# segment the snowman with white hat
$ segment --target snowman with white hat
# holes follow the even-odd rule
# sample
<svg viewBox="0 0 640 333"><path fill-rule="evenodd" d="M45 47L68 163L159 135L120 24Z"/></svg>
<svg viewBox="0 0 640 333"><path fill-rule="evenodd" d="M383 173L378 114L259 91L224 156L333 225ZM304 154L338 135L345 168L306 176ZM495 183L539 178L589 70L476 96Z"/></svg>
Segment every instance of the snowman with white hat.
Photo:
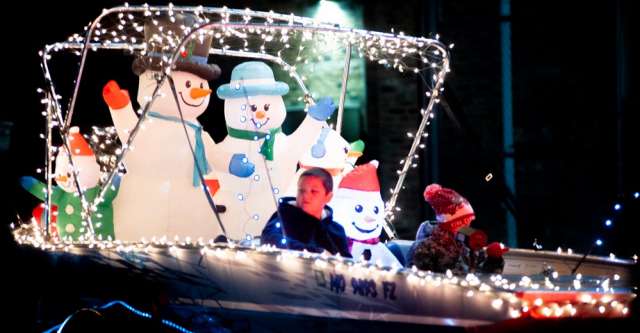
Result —
<svg viewBox="0 0 640 333"><path fill-rule="evenodd" d="M126 172L121 185L120 194L114 204L116 237L121 240L134 241L156 237L185 237L211 239L223 232L216 220L214 209L209 202L201 182L201 175L204 176L206 188L213 197L220 187L216 173L229 171L241 176L250 176L253 166L240 154L233 156L225 155L217 149L215 143L196 118L204 113L209 103L211 90L208 81L220 77L220 68L216 65L207 63L212 36L204 32L186 43L167 79L160 88L158 98L153 103L124 160ZM192 27L198 19L192 14L175 14L172 20L165 17L151 20L144 25L145 39L150 47L146 56L137 58L133 64L133 72L139 76L138 103L143 107L152 96L163 68L163 54L170 54L164 49L186 34L185 27ZM128 93L111 80L103 89L103 98L109 107L116 130L121 141L126 143L139 118L134 110Z"/></svg>
<svg viewBox="0 0 640 333"><path fill-rule="evenodd" d="M286 196L296 196L297 192L297 181L303 172L312 168L321 168L330 173L333 180L333 191L335 192L343 177L353 169L358 158L363 155L364 143L361 139L350 143L345 139L335 130L329 127L323 127L320 134L311 148L304 153L298 163L299 168L297 172L294 180L289 186L286 192Z"/></svg>
<svg viewBox="0 0 640 333"><path fill-rule="evenodd" d="M293 133L286 135L280 129L286 117L286 109L282 96L289 92L288 84L276 80L270 67L263 62L251 61L239 64L232 71L230 82L217 88L217 96L224 100L224 109L228 136L218 144L227 153L245 153L249 161L255 163L255 171L248 179L228 174L220 174L220 181L222 185L221 196L227 208L223 218L232 238L243 238L249 235L259 235L266 222L276 209L274 197L278 198L284 194L288 186L295 178L297 164L302 155L309 150L327 124L326 119L330 117L336 109L333 103L329 98L320 99L317 104L310 107L305 118Z"/></svg>

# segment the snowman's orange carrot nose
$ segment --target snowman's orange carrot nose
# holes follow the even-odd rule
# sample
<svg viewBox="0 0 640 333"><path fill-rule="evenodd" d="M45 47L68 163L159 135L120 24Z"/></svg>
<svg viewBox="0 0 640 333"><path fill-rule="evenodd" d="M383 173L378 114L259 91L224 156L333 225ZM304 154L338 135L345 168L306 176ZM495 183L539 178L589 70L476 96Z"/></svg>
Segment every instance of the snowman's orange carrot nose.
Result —
<svg viewBox="0 0 640 333"><path fill-rule="evenodd" d="M190 97L194 99L198 99L206 96L212 93L212 91L211 89L193 88L190 91Z"/></svg>
<svg viewBox="0 0 640 333"><path fill-rule="evenodd" d="M267 114L263 111L258 111L255 113L255 117L260 120L261 119L263 119L266 115Z"/></svg>

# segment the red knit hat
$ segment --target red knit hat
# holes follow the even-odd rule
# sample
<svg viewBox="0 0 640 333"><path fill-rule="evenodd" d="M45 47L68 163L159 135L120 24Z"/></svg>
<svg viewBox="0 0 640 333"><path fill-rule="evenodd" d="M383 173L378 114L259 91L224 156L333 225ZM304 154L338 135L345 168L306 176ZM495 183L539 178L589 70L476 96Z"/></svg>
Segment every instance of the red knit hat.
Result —
<svg viewBox="0 0 640 333"><path fill-rule="evenodd" d="M339 188L351 189L360 191L375 192L380 192L380 187L377 175L378 160L373 160L366 164L359 165L345 176L339 184Z"/></svg>
<svg viewBox="0 0 640 333"><path fill-rule="evenodd" d="M436 219L444 224L442 226L447 228L455 233L460 228L464 226L468 226L475 217L473 209L467 199L466 199L452 189L444 188L439 185L434 183L426 187L424 193L425 200L429 203L436 213Z"/></svg>
<svg viewBox="0 0 640 333"><path fill-rule="evenodd" d="M486 249L488 257L495 258L503 257L502 256L503 254L509 251L509 248L498 242L494 242L490 244L489 244Z"/></svg>

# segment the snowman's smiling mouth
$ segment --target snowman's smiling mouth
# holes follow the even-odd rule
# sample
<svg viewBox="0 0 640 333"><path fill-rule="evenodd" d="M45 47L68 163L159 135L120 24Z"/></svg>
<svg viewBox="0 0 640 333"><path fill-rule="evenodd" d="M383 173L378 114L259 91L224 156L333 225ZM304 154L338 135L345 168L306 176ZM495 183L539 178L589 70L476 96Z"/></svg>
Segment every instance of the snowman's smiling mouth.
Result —
<svg viewBox="0 0 640 333"><path fill-rule="evenodd" d="M185 104L192 107L196 107L200 106L204 103L205 99L203 98L201 102L198 104L191 104L186 101L183 96L181 91L177 94L179 94L182 101Z"/></svg>
<svg viewBox="0 0 640 333"><path fill-rule="evenodd" d="M376 230L378 228L377 224L374 228L369 230L365 229L359 228L353 220L352 223L352 224L359 232L364 233L370 233Z"/></svg>
<svg viewBox="0 0 640 333"><path fill-rule="evenodd" d="M260 122L255 120L256 119L251 119L251 120L256 128L258 128L258 129L266 125L270 118L267 118L264 122Z"/></svg>

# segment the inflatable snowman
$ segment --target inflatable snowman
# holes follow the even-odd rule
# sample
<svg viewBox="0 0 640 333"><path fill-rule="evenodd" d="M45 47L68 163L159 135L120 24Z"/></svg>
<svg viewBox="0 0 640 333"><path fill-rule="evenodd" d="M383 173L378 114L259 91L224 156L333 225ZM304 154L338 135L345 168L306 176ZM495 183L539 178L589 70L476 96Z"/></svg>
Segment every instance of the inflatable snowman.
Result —
<svg viewBox="0 0 640 333"><path fill-rule="evenodd" d="M124 158L126 173L123 177L119 195L114 204L116 237L121 240L134 241L156 237L185 237L211 239L222 233L215 216L214 208L210 205L200 179L200 173L204 176L206 189L214 196L219 188L219 182L213 170L228 170L233 166L247 175L251 173L251 166L240 155L230 159L218 154L213 140L202 128L197 119L207 109L211 91L207 82L220 76L220 68L214 64L206 64L212 36L206 35L202 38L196 38L188 42L171 73L171 80L166 80L158 93L160 97L153 102L145 120L131 145L131 149ZM125 143L138 120L127 91L122 89L112 80L103 88L103 97L109 107L116 130L121 141ZM160 58L154 56L154 52L148 52L149 56L137 58L133 64L133 70L139 77L138 102L142 108L153 94L161 68ZM163 18L145 25L145 38L149 41L155 36L183 36L181 26L191 27L196 19L193 15L177 14L173 23Z"/></svg>
<svg viewBox="0 0 640 333"><path fill-rule="evenodd" d="M73 168L66 150L60 148L56 160L54 175L57 186L52 187L51 202L58 209L52 209L52 214L57 211L52 217L52 222L55 221L56 227L51 229L54 236L56 231L61 240L77 240L88 239L89 233L86 223L87 218L83 218L83 204L81 199L78 195L74 177ZM93 151L76 126L69 129L69 145L75 166L78 170L78 181L87 201L86 204L92 204L99 194L101 188L98 184L101 175L100 168ZM96 211L91 214L91 218L95 239L100 240L114 240L113 213L112 202L117 194L119 178L115 179L113 185L108 189L100 202L96 207ZM41 200L45 201L46 184L32 177L21 177L21 184L25 189ZM33 214L39 214L40 220L43 212L39 211Z"/></svg>
<svg viewBox="0 0 640 333"><path fill-rule="evenodd" d="M290 185L287 191L287 196L296 196L297 190L297 181L300 175L305 171L311 168L317 167L322 168L329 172L333 178L334 193L343 177L353 169L358 158L361 156L364 149L364 141L358 140L350 144L334 130L328 127L323 127L317 139L311 148L305 152L298 164L299 168L297 172L294 180Z"/></svg>
<svg viewBox="0 0 640 333"><path fill-rule="evenodd" d="M244 178L229 174L220 174L221 194L227 209L223 217L230 236L237 239L260 234L269 217L276 211L276 199L283 195L290 183L295 181L296 167L297 163L305 151L309 150L326 124L326 120L336 110L330 99L322 99L310 108L305 118L298 128L288 136L280 131L286 116L285 105L282 96L288 92L289 88L286 84L275 80L271 68L264 63L251 61L239 64L232 71L230 83L220 86L216 94L225 101L224 106L225 117L228 135L218 146L229 154L243 153L255 166L255 171L250 177Z"/></svg>
<svg viewBox="0 0 640 333"><path fill-rule="evenodd" d="M342 225L349 240L351 255L356 259L364 258L374 263L379 263L384 266L393 267L403 267L387 247L379 239L384 222L384 203L381 197L379 182L377 175L378 161L372 161L366 164L358 166L343 178L334 194L333 198L329 205L333 210L334 220Z"/></svg>

